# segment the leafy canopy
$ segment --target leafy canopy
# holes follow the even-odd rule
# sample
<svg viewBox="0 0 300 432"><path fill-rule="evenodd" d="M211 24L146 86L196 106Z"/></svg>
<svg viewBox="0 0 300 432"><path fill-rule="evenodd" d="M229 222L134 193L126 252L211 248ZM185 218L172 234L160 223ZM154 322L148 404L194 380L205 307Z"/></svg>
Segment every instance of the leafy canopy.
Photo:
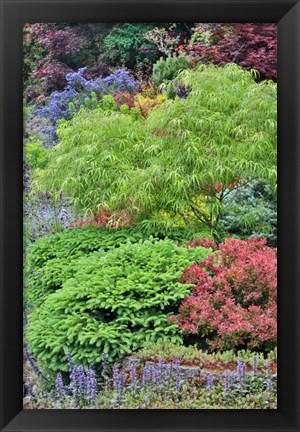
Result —
<svg viewBox="0 0 300 432"><path fill-rule="evenodd" d="M38 191L50 190L55 193L63 192L71 199L77 210L87 214L99 211L104 207L114 210L126 210L134 212L141 220L150 218L160 211L166 211L171 215L180 215L188 223L194 220L216 228L222 209L222 201L237 179L265 179L275 187L276 183L276 84L270 81L256 83L251 73L243 70L235 64L229 64L223 67L201 65L195 69L182 71L175 82L190 90L186 98L166 101L163 105L152 111L144 121L118 112L106 112L98 108L92 112L83 109L69 122L62 120L58 129L59 144L50 151L47 169L37 171L35 186Z"/></svg>

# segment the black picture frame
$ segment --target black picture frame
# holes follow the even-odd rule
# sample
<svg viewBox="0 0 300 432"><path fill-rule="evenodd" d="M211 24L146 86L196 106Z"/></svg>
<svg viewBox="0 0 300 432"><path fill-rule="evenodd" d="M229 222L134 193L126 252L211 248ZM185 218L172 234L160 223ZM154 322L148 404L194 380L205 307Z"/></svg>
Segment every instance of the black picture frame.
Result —
<svg viewBox="0 0 300 432"><path fill-rule="evenodd" d="M294 0L161 0L146 1L118 0L103 1L97 0L0 0L1 8L1 201L1 379L0 428L2 432L33 431L165 431L260 431L293 432L300 431L300 369L299 343L300 337L300 297L299 274L299 213L300 121L299 117L300 63L300 3ZM278 410L43 410L22 410L22 376L23 372L22 343L23 324L22 319L22 160L22 25L27 22L167 22L278 22L278 175L279 216L278 259L279 326L278 339Z"/></svg>

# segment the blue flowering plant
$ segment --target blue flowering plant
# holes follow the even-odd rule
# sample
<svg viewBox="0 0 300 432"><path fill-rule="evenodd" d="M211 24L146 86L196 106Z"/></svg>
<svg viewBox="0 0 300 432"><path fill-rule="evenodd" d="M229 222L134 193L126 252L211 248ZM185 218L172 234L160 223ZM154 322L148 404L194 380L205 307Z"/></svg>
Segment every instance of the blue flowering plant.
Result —
<svg viewBox="0 0 300 432"><path fill-rule="evenodd" d="M125 69L117 69L105 78L101 76L95 79L87 79L83 76L87 68L84 67L75 72L70 73L66 75L67 84L62 91L55 91L51 93L48 103L43 108L36 110L36 114L42 117L48 118L54 127L59 119L63 119L70 120L75 112L79 111L80 107L84 105L86 100L95 95L99 101L103 96L125 91L133 93L139 90L140 86L139 82L133 79L130 75L129 71Z"/></svg>
<svg viewBox="0 0 300 432"><path fill-rule="evenodd" d="M276 374L272 374L270 364L267 365L264 371L257 371L257 356L253 357L252 368L247 367L242 359L238 359L235 370L227 370L223 373L197 368L192 376L188 374L177 358L169 363L160 358L158 362L149 362L142 363L133 357L127 366L118 363L108 364L108 354L103 352L102 369L102 376L97 376L95 370L91 367L84 369L82 365L74 365L72 356L69 352L68 357L69 374L58 373L55 380L55 388L48 394L47 408L59 408L76 409L80 408L113 409L125 408L143 409L152 408L201 409L214 408L271 409L276 407ZM31 407L35 408L44 403L43 395L31 395Z"/></svg>

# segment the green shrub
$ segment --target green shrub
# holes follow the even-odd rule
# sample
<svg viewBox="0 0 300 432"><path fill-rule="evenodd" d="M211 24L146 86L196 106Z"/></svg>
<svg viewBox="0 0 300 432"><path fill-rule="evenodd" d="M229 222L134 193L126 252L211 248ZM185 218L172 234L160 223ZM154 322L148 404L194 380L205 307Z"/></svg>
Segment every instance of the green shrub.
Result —
<svg viewBox="0 0 300 432"><path fill-rule="evenodd" d="M266 238L269 246L277 247L277 205L276 198L271 190L270 185L257 182L252 182L234 190L224 198L223 214L220 220L220 230L224 229L224 235L236 236L245 239L251 236L258 235L259 238Z"/></svg>
<svg viewBox="0 0 300 432"><path fill-rule="evenodd" d="M247 365L252 365L254 355L257 355L257 363L259 367L267 366L267 363L271 361L277 362L277 350L275 349L269 352L265 357L263 353L258 353L248 350L240 350L236 352L233 350L211 353L198 349L196 345L185 346L183 345L179 346L169 341L161 343L154 343L152 342L147 344L133 356L140 359L143 361L154 360L158 361L160 359L170 362L178 359L183 364L200 364L207 367L210 364L216 363L219 361L223 363L230 363L235 362L239 359L242 359Z"/></svg>
<svg viewBox="0 0 300 432"><path fill-rule="evenodd" d="M141 243L128 243L105 253L101 250L70 261L65 259L63 263L67 268L62 271L62 288L48 295L42 305L30 314L26 337L29 343L30 350L44 367L52 371L67 370L66 356L68 351L72 352L74 362L84 366L99 365L103 352L108 352L110 360L123 357L124 355L140 348L148 341L168 340L181 343L178 327L168 321L167 317L176 311L178 306L185 295L190 293L191 286L178 282L182 269L194 262L206 257L211 251L203 248L189 248L179 247L171 240L156 241L152 239ZM54 267L58 265L58 260L51 260ZM60 266L57 271L61 271Z"/></svg>
<svg viewBox="0 0 300 432"><path fill-rule="evenodd" d="M39 141L34 141L26 143L25 146L25 159L31 169L33 170L37 168L43 168L47 165L48 155L48 150L43 147L42 146L42 142L38 140Z"/></svg>
<svg viewBox="0 0 300 432"><path fill-rule="evenodd" d="M148 229L141 226L133 227L123 227L118 229L88 226L80 228L71 228L55 235L46 237L34 242L28 250L27 255L26 275L28 287L26 288L25 295L27 309L28 308L39 306L49 294L59 289L67 278L72 276L77 269L77 259L99 250L107 251L111 249L116 248L127 242L136 243L148 239L151 235L158 239L169 238L183 245L189 238L189 232L183 228L153 229Z"/></svg>
<svg viewBox="0 0 300 432"><path fill-rule="evenodd" d="M187 69L189 68L188 62L186 58L180 57L170 57L165 60L160 60L154 64L153 69L153 78L154 82L158 85L174 79L177 74L180 70Z"/></svg>

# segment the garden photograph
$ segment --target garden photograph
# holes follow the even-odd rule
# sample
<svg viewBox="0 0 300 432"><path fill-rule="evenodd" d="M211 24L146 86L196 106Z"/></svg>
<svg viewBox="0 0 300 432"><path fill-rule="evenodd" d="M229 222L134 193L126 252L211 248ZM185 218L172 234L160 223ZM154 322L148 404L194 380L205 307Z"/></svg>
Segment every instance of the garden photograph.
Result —
<svg viewBox="0 0 300 432"><path fill-rule="evenodd" d="M27 23L23 27L23 407L28 410L43 409L160 409L277 409L277 26L273 23L62 23Z"/></svg>

